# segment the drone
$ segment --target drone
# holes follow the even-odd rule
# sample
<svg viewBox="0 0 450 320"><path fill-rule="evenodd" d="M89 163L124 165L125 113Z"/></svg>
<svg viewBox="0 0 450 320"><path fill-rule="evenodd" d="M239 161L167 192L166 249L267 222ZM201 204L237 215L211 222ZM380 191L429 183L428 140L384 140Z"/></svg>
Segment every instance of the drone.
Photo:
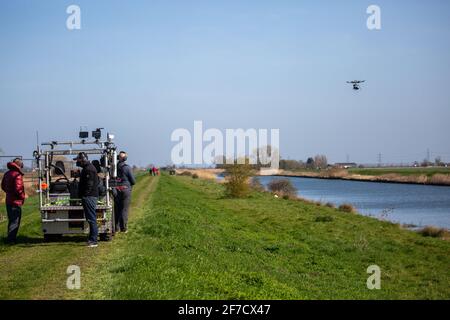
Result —
<svg viewBox="0 0 450 320"><path fill-rule="evenodd" d="M346 82L353 85L353 90L360 90L360 83L364 83L366 81L364 80L356 80L352 81L348 81Z"/></svg>

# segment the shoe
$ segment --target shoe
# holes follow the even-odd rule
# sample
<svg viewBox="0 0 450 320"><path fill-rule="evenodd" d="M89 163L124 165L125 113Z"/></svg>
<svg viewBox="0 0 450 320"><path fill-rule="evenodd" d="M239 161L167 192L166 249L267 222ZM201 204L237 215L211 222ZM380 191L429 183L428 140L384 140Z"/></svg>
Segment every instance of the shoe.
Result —
<svg viewBox="0 0 450 320"><path fill-rule="evenodd" d="M126 230L124 230L121 232L127 234L128 232L127 228Z"/></svg>
<svg viewBox="0 0 450 320"><path fill-rule="evenodd" d="M89 241L87 245L89 248L93 248L98 247L98 243L90 242Z"/></svg>

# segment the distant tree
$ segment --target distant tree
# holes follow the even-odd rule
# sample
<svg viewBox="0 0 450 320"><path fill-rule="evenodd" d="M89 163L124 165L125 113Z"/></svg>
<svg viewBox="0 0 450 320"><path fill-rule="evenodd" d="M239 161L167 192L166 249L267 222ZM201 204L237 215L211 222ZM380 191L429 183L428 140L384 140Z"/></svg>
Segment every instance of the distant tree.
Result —
<svg viewBox="0 0 450 320"><path fill-rule="evenodd" d="M424 159L421 164L422 167L427 167L432 165L432 163L426 159Z"/></svg>
<svg viewBox="0 0 450 320"><path fill-rule="evenodd" d="M266 145L259 148L253 151L253 155L257 160L257 164L256 168L258 169L262 167L270 167L272 159L274 160L278 158L277 155L279 155L279 149L275 148L270 145Z"/></svg>
<svg viewBox="0 0 450 320"><path fill-rule="evenodd" d="M328 165L327 158L325 155L316 155L314 158L314 164L316 168L318 168L325 169L327 166Z"/></svg>
<svg viewBox="0 0 450 320"><path fill-rule="evenodd" d="M291 160L281 159L279 164L279 168L285 170L297 170L304 169L306 166L304 162L303 161Z"/></svg>
<svg viewBox="0 0 450 320"><path fill-rule="evenodd" d="M306 164L308 168L314 168L315 165L314 160L312 157L309 157L307 160Z"/></svg>
<svg viewBox="0 0 450 320"><path fill-rule="evenodd" d="M436 157L435 161L435 165L438 166L443 166L446 164L442 161L441 157Z"/></svg>

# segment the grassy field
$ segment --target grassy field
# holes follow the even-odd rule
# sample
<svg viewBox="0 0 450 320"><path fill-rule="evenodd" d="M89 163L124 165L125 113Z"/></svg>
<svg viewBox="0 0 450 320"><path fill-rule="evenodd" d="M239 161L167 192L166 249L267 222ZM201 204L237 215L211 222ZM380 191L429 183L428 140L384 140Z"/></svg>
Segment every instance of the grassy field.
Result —
<svg viewBox="0 0 450 320"><path fill-rule="evenodd" d="M450 168L440 167L432 167L426 168L418 167L416 168L356 168L348 169L348 172L352 174L367 175L378 176L386 174L396 174L404 176L419 175L425 175L430 177L436 174L450 174Z"/></svg>
<svg viewBox="0 0 450 320"><path fill-rule="evenodd" d="M0 247L0 298L129 299L365 299L450 299L450 242L427 238L389 223L353 214L342 213L334 209L293 200L276 199L266 193L255 193L248 199L223 199L223 186L214 182L186 177L163 176L153 178L141 177L134 191L130 232L119 236L111 243L103 243L97 250L84 247L84 240L46 244L42 243L36 210L31 205L25 215L21 243L16 247ZM73 291L65 289L66 269L69 264L81 265L82 272L82 289ZM367 267L374 264L381 268L381 290L367 290Z"/></svg>

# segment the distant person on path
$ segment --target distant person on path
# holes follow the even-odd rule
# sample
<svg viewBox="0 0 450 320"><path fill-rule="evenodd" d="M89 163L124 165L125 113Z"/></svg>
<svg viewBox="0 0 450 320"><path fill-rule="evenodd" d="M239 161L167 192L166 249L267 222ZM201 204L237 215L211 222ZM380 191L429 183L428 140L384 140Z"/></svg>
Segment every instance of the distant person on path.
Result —
<svg viewBox="0 0 450 320"><path fill-rule="evenodd" d="M23 164L22 159L17 158L7 164L8 171L4 174L1 184L1 188L6 194L6 205L8 221L8 233L6 242L10 244L15 244L16 242L17 234L20 226L22 211L21 207L22 207L27 196L25 193L23 178L24 173L22 172Z"/></svg>
<svg viewBox="0 0 450 320"><path fill-rule="evenodd" d="M121 151L118 156L117 176L118 180L117 192L115 196L115 216L116 232L122 232L127 233L128 227L128 215L131 198L132 187L136 182L130 166L126 163L128 155L125 151Z"/></svg>
<svg viewBox="0 0 450 320"><path fill-rule="evenodd" d="M76 165L82 168L78 190L79 196L82 200L82 204L84 211L85 217L89 225L88 247L98 247L98 230L96 209L99 195L99 179L97 170L93 164L88 159L88 155L81 151L75 159Z"/></svg>

